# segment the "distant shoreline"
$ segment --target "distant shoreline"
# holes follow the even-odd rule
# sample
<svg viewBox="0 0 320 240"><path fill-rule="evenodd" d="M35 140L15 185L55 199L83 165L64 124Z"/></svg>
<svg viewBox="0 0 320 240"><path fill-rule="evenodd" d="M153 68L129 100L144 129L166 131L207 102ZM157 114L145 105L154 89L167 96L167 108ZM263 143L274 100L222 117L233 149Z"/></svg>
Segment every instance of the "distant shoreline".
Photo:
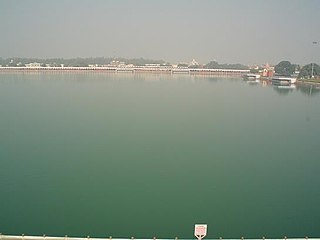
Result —
<svg viewBox="0 0 320 240"><path fill-rule="evenodd" d="M50 71L59 72L57 71L66 72L90 72L94 71L114 73L139 73L174 74L207 75L233 75L240 76L250 72L250 70L234 69L207 69L197 68L199 69L191 68L179 68L157 67L0 67L0 72L10 71L10 72L14 71L19 72L52 72Z"/></svg>
<svg viewBox="0 0 320 240"><path fill-rule="evenodd" d="M32 73L39 72L57 72L55 73L62 72L86 73L93 72L108 73L115 74L119 73L121 74L125 73L134 74L160 74L191 75L214 76L242 76L250 72L250 70L234 69L209 69L175 68L159 68L137 67L128 68L110 67L0 67L0 73L11 72L17 72L24 73L28 72ZM297 80L297 85L311 85L320 86L320 80ZM260 78L263 80L270 80L270 78Z"/></svg>

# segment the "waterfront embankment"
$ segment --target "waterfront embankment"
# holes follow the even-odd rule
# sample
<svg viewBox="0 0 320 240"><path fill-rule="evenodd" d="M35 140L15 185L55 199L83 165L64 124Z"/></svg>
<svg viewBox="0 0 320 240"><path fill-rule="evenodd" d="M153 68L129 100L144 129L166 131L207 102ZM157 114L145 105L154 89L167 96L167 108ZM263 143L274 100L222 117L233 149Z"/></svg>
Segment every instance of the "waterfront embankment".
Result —
<svg viewBox="0 0 320 240"><path fill-rule="evenodd" d="M237 69L208 69L200 68L196 69L190 68L180 68L158 67L137 66L133 67L0 67L0 71L15 71L19 72L32 71L43 71L47 72L54 71L64 71L62 72L71 71L97 71L117 73L155 73L176 74L190 74L213 75L233 75L240 76L244 74L249 73L249 70Z"/></svg>

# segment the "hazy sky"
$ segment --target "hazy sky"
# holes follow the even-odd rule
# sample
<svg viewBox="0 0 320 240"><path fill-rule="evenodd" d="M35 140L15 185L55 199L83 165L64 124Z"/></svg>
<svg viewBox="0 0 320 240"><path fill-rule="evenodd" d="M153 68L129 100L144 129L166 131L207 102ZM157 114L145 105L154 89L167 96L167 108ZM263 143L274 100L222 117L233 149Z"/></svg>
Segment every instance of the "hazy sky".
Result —
<svg viewBox="0 0 320 240"><path fill-rule="evenodd" d="M196 0L192 1L182 0L87 0L54 0L0 0L0 57L4 58L13 57L39 57L43 58L60 57L68 58L75 57L96 57L100 56L111 57L115 56L130 57L140 57L156 59L162 59L172 62L185 61L189 62L194 58L201 63L205 63L211 60L216 60L221 63L243 63L247 64L262 63L277 63L281 60L287 59L295 63L305 64L313 61L320 62L320 43L314 46L313 41L320 41L320 0L271 0L267 1L251 0Z"/></svg>

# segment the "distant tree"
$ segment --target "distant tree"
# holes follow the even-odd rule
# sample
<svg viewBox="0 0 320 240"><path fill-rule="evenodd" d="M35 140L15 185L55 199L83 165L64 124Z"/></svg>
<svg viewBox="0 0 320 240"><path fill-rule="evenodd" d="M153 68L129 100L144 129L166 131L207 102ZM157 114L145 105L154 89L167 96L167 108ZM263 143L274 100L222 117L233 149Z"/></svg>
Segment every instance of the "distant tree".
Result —
<svg viewBox="0 0 320 240"><path fill-rule="evenodd" d="M219 66L218 62L214 61L211 61L205 65L204 68L213 69L220 67Z"/></svg>
<svg viewBox="0 0 320 240"><path fill-rule="evenodd" d="M212 61L210 62L204 66L204 68L211 69L236 69L246 70L250 69L246 66L241 64L220 64L216 61Z"/></svg>
<svg viewBox="0 0 320 240"><path fill-rule="evenodd" d="M28 63L34 62L38 62L46 64L50 64L52 66L61 66L61 64L64 64L64 66L73 66L84 67L90 65L88 64L93 64L104 65L109 64L112 60L123 62L127 64L141 65L150 64L165 64L166 62L162 60L155 60L139 58L132 59L118 58L113 58L98 57L94 58L73 58L69 59L57 58L48 59L28 58L14 58L0 59L0 64L4 66L5 65L12 65L11 60L15 60L12 62L16 63L20 62L24 65Z"/></svg>
<svg viewBox="0 0 320 240"><path fill-rule="evenodd" d="M301 68L298 78L303 79L308 79L312 77L312 64L308 64ZM318 64L314 64L313 69L313 74L316 78L319 77L320 77L320 66Z"/></svg>
<svg viewBox="0 0 320 240"><path fill-rule="evenodd" d="M196 69L203 68L203 66L201 65L191 65L187 67L190 69Z"/></svg>
<svg viewBox="0 0 320 240"><path fill-rule="evenodd" d="M259 73L259 69L250 69L250 73Z"/></svg>
<svg viewBox="0 0 320 240"><path fill-rule="evenodd" d="M128 59L120 58L121 59L117 59L117 60L125 62L127 64L132 64L138 66L142 66L146 64L165 64L165 61L161 60L155 60L139 58L132 59Z"/></svg>
<svg viewBox="0 0 320 240"><path fill-rule="evenodd" d="M179 67L188 67L188 64L183 63L179 63L178 66Z"/></svg>
<svg viewBox="0 0 320 240"><path fill-rule="evenodd" d="M293 74L295 72L296 66L297 65L292 64L288 61L282 61L276 65L275 68L275 73L279 75L289 76Z"/></svg>

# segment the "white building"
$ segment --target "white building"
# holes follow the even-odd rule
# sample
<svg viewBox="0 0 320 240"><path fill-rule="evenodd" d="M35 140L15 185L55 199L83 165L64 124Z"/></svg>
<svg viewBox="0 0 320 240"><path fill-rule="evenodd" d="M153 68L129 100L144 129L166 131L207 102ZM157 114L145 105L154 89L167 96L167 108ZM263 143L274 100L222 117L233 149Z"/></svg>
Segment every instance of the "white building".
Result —
<svg viewBox="0 0 320 240"><path fill-rule="evenodd" d="M30 64L25 64L26 67L33 68L41 67L41 64L39 63L28 63Z"/></svg>

